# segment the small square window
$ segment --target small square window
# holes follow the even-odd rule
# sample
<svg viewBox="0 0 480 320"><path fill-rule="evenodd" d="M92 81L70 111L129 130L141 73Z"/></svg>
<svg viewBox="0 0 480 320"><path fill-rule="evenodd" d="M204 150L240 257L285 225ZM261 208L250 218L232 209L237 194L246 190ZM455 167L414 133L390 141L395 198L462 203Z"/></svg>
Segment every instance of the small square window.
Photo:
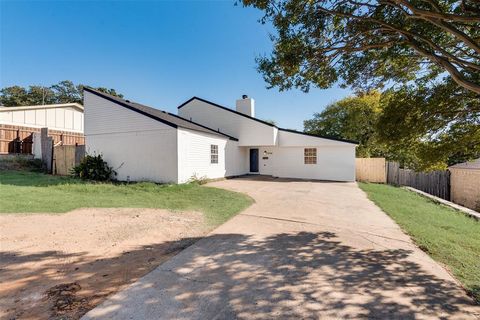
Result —
<svg viewBox="0 0 480 320"><path fill-rule="evenodd" d="M218 145L211 145L211 164L218 164Z"/></svg>
<svg viewBox="0 0 480 320"><path fill-rule="evenodd" d="M304 163L307 164L316 164L317 162L317 149L315 148L305 148L304 151Z"/></svg>

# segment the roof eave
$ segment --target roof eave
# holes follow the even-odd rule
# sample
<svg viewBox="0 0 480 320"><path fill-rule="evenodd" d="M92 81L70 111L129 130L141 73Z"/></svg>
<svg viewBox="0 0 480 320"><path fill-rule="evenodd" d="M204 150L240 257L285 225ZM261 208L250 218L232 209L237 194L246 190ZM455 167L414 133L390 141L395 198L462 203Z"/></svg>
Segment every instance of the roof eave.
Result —
<svg viewBox="0 0 480 320"><path fill-rule="evenodd" d="M332 137L326 136L317 135L303 132L298 131L290 129L280 128L278 128L278 130L292 133L299 134L312 137L324 139L329 140L346 143L353 144L358 146L360 144L356 141L350 140Z"/></svg>

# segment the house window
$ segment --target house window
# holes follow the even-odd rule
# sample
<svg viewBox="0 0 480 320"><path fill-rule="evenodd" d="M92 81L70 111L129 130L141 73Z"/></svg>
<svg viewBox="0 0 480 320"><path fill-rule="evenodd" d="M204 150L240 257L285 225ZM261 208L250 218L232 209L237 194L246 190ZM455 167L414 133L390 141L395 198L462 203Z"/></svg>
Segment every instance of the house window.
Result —
<svg viewBox="0 0 480 320"><path fill-rule="evenodd" d="M315 148L305 148L304 151L304 163L307 164L316 164L317 162L317 149Z"/></svg>
<svg viewBox="0 0 480 320"><path fill-rule="evenodd" d="M211 145L211 164L218 164L218 145Z"/></svg>

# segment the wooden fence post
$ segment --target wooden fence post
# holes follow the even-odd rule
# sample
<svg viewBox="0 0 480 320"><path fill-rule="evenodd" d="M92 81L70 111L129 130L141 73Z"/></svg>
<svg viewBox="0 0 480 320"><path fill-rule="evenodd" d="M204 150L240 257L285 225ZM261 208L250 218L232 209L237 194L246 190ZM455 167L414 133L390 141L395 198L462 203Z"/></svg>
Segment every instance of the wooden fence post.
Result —
<svg viewBox="0 0 480 320"><path fill-rule="evenodd" d="M42 167L46 172L50 173L52 172L53 150L53 139L50 137L48 137L48 128L41 128L41 141L42 163Z"/></svg>
<svg viewBox="0 0 480 320"><path fill-rule="evenodd" d="M388 163L387 161L387 184L395 185L395 186L399 185L399 163L397 162L393 162L389 161Z"/></svg>

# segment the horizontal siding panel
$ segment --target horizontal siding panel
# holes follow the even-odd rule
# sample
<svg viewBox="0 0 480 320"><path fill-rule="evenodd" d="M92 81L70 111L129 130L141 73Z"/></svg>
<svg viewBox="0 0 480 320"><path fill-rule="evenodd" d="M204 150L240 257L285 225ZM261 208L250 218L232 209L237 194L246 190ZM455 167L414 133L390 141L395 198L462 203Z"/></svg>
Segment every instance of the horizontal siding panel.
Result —
<svg viewBox="0 0 480 320"><path fill-rule="evenodd" d="M176 130L170 126L126 108L110 101L85 91L85 135L101 134L106 133L134 132L139 130L143 131L172 129Z"/></svg>

